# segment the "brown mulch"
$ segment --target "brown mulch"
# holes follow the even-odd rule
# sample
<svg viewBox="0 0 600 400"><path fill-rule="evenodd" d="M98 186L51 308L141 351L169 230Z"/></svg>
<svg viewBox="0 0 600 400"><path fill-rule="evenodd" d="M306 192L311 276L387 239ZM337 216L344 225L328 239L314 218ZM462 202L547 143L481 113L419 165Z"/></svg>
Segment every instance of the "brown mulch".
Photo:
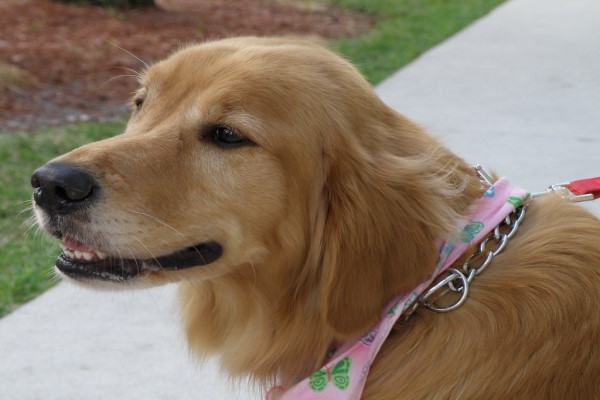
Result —
<svg viewBox="0 0 600 400"><path fill-rule="evenodd" d="M159 7L125 10L113 10L90 6L68 5L48 0L0 0L0 64L17 67L28 75L29 85L0 85L0 130L24 130L68 122L110 119L124 115L127 111L126 102L137 84L133 75L144 66L136 57L149 63L162 58L182 45L215 38L239 35L305 35L331 39L357 35L370 29L375 21L373 17L310 1L252 0L156 0Z"/></svg>

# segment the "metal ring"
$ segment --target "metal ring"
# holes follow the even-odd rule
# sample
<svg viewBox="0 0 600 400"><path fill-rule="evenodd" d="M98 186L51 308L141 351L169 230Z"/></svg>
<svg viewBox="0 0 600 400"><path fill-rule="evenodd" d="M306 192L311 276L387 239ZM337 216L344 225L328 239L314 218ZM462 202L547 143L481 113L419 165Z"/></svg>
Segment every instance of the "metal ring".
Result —
<svg viewBox="0 0 600 400"><path fill-rule="evenodd" d="M461 271L454 269L448 269L449 275L438 283L426 291L421 297L419 301L425 307L433 311L443 313L452 311L460 307L466 300L469 289L469 282L466 276ZM432 303L428 303L426 300L436 291L449 284L456 279L460 279L462 282L462 289L460 297L454 304L446 307L439 307Z"/></svg>

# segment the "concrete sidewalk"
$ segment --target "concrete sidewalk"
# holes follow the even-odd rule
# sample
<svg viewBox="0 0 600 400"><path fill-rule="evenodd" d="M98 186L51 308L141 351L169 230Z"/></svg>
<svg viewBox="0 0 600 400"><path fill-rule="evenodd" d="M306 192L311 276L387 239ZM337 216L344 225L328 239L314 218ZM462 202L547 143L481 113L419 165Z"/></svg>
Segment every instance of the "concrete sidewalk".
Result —
<svg viewBox="0 0 600 400"><path fill-rule="evenodd" d="M388 104L424 126L470 162L484 164L533 192L553 183L600 175L600 42L600 3L596 0L512 0L460 33L424 55L380 85L377 91ZM62 283L0 321L0 400L178 399L243 399L260 398L246 387L236 389L229 386L213 361L198 367L188 356L177 320L173 286L135 292L95 293ZM600 204L585 205L600 216Z"/></svg>
<svg viewBox="0 0 600 400"><path fill-rule="evenodd" d="M378 88L379 95L395 109L419 123L441 139L450 148L470 162L484 165L511 179L515 183L531 191L540 191L550 184L600 175L600 31L597 24L600 19L600 2L593 0L512 0L423 56L382 83ZM585 206L600 213L600 201Z"/></svg>

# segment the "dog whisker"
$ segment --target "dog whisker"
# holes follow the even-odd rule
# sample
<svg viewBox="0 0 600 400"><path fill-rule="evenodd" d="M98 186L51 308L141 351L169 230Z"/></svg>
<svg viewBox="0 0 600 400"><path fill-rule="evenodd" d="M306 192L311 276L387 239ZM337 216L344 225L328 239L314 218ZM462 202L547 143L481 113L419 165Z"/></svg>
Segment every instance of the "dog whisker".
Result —
<svg viewBox="0 0 600 400"><path fill-rule="evenodd" d="M112 69L120 69L129 72L131 72L136 75L135 76L139 78L142 76L143 76L143 72L135 69L121 66L115 66L113 67L109 67Z"/></svg>
<svg viewBox="0 0 600 400"><path fill-rule="evenodd" d="M193 280L189 278L186 278L185 281L192 286L197 293L202 293L202 291L197 285L197 283Z"/></svg>
<svg viewBox="0 0 600 400"><path fill-rule="evenodd" d="M28 206L30 207L27 207L18 212L16 216L18 217L19 216L25 213L33 210L33 206Z"/></svg>
<svg viewBox="0 0 600 400"><path fill-rule="evenodd" d="M32 215L28 217L23 221L22 220L21 226L26 225L28 226L28 229L30 229L34 226L37 226L36 218L35 215Z"/></svg>
<svg viewBox="0 0 600 400"><path fill-rule="evenodd" d="M153 259L155 260L159 267L161 271L164 271L164 269L161 264L157 257L154 256L154 255L148 247L138 238L134 236L134 239L143 246ZM137 265L137 260L136 263Z"/></svg>
<svg viewBox="0 0 600 400"><path fill-rule="evenodd" d="M140 272L142 268L139 263L138 259L133 255L133 253L129 247L127 250L128 251L130 255L132 260L134 261L136 266L137 272L138 273ZM124 280L125 278L125 271L123 270L121 271L122 277Z"/></svg>
<svg viewBox="0 0 600 400"><path fill-rule="evenodd" d="M30 218L22 224L27 225L28 223L29 227L25 230L24 235L26 237L33 232L35 236L36 234L40 239L43 232L35 220L35 218L36 217Z"/></svg>
<svg viewBox="0 0 600 400"><path fill-rule="evenodd" d="M149 68L149 64L147 63L139 57L127 50L122 47L111 41L107 40L107 43L114 47L115 47L121 50L131 56L137 60L145 66L145 68Z"/></svg>
<svg viewBox="0 0 600 400"><path fill-rule="evenodd" d="M161 309L158 303L153 295L151 290L145 290L145 291L150 297L157 311L161 312Z"/></svg>
<svg viewBox="0 0 600 400"><path fill-rule="evenodd" d="M118 249L116 249L116 253L117 251L119 261L122 263L124 262L125 258L123 258L121 251ZM125 271L123 270L121 270L121 276L124 280L125 276Z"/></svg>
<svg viewBox="0 0 600 400"><path fill-rule="evenodd" d="M130 210L127 211L134 214L136 214L141 215L149 218L168 228L181 237L187 240L187 237L182 233L172 226L163 221L157 217L154 216L150 214L138 211Z"/></svg>
<svg viewBox="0 0 600 400"><path fill-rule="evenodd" d="M55 268L50 268L47 272L47 279L50 285L54 286L55 285L59 282L61 281L61 277L59 273L57 272Z"/></svg>
<svg viewBox="0 0 600 400"><path fill-rule="evenodd" d="M129 77L138 78L138 76L137 75L127 74L121 74L123 75L118 75L111 78L103 82L101 85L105 85L116 79L124 77Z"/></svg>
<svg viewBox="0 0 600 400"><path fill-rule="evenodd" d="M187 241L189 241L188 237L172 226L166 223L160 219L150 214L138 211L130 210L128 211L131 213L141 215L149 218L171 230L178 235L183 239ZM200 256L204 264L206 261L202 253L196 249L195 248L196 253Z"/></svg>

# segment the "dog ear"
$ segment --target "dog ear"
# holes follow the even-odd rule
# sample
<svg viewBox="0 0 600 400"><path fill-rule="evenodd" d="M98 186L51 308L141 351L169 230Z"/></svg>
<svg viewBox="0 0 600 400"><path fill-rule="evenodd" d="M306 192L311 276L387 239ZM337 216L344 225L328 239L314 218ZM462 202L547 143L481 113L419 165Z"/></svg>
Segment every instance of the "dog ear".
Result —
<svg viewBox="0 0 600 400"><path fill-rule="evenodd" d="M379 320L385 304L395 296L414 287L431 273L438 258L436 239L451 229L457 214L452 208L453 199L443 196L444 190L437 185L448 177L437 176L431 172L440 167L431 164L429 160L419 160L396 156L387 153L370 159L366 157L332 161L324 195L327 210L323 246L321 281L321 295L325 322L340 336L348 337L363 333Z"/></svg>

